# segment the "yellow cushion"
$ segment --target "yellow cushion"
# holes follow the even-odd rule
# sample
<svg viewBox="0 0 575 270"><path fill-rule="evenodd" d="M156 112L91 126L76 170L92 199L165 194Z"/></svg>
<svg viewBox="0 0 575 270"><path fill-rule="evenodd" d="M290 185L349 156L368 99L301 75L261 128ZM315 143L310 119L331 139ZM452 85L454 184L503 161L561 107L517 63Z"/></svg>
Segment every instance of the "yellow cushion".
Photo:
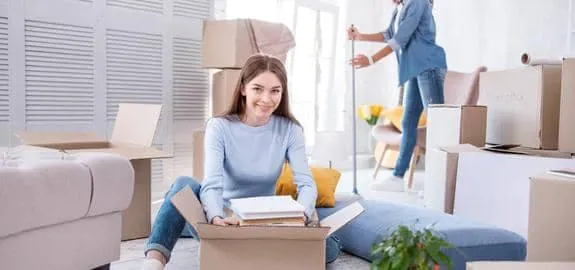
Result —
<svg viewBox="0 0 575 270"><path fill-rule="evenodd" d="M391 122L398 130L402 131L402 125L403 113L404 111L402 105L397 107L392 108L382 111L381 115L383 116ZM418 123L418 127L422 127L426 125L426 117L425 113L422 113Z"/></svg>
<svg viewBox="0 0 575 270"><path fill-rule="evenodd" d="M341 173L336 170L327 168L315 167L312 166L310 169L318 191L316 203L316 207L321 207L326 208L335 206L335 191L341 175ZM296 199L297 199L297 187L294 182L292 170L286 162L283 167L282 172L276 184L276 195L289 195Z"/></svg>

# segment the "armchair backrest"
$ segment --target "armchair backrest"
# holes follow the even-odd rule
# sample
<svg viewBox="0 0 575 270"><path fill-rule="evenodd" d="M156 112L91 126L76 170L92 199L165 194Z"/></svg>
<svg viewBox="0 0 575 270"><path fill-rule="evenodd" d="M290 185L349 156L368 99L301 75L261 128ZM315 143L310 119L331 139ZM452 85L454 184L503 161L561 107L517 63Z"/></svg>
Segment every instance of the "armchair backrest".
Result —
<svg viewBox="0 0 575 270"><path fill-rule="evenodd" d="M446 104L471 105L476 105L479 94L479 76L481 72L487 71L487 67L481 66L471 73L466 73L454 71L449 71L447 72L444 84L444 95Z"/></svg>

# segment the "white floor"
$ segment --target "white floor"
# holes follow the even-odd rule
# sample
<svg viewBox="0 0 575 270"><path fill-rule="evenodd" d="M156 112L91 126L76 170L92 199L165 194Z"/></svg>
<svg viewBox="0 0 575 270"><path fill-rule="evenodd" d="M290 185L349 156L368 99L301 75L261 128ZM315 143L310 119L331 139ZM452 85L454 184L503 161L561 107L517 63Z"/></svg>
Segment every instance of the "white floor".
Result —
<svg viewBox="0 0 575 270"><path fill-rule="evenodd" d="M377 192L370 190L370 184L372 180L373 169L362 169L357 172L358 193L365 198L383 200L414 205L422 207L423 202L416 192L409 193L387 192ZM196 256L198 247L197 241L190 239L180 239L177 244L173 252L172 259L166 268L172 270L183 269L181 270L199 269ZM139 269L143 256L143 250L147 239L141 239L122 243L120 260L112 264L112 270L134 270ZM328 269L346 270L369 269L368 262L346 254L342 254L336 262L328 266ZM351 193L353 189L353 175L351 171L343 171L336 193ZM423 185L423 170L419 169L415 172L414 179L414 187L416 191L421 189ZM378 179L382 179L391 175L391 170L383 169L378 173Z"/></svg>

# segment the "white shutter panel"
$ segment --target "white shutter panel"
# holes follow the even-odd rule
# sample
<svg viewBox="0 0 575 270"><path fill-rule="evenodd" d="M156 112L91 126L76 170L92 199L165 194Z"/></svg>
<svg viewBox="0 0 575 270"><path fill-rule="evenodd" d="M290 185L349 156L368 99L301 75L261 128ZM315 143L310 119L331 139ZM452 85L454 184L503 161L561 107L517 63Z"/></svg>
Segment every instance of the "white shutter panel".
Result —
<svg viewBox="0 0 575 270"><path fill-rule="evenodd" d="M158 35L125 31L107 30L107 65L106 69L107 79L107 108L108 120L113 120L116 115L119 103L129 103L162 104L162 37Z"/></svg>
<svg viewBox="0 0 575 270"><path fill-rule="evenodd" d="M209 104L209 74L207 70L201 68L201 26L195 32L183 31L175 31L175 37L173 41L173 105L174 127L174 175L193 175L193 132L204 128L204 124L209 114L208 110ZM215 0L173 0L173 14L191 22L213 18L212 11Z"/></svg>
<svg viewBox="0 0 575 270"><path fill-rule="evenodd" d="M5 122L9 121L10 111L9 104L10 96L8 83L9 83L8 56L8 19L4 17L0 17L0 122Z"/></svg>
<svg viewBox="0 0 575 270"><path fill-rule="evenodd" d="M151 184L157 183L161 185L163 183L164 177L164 167L163 160L152 160L152 173L151 178L153 183ZM160 144L153 144L153 145L156 149L163 150L163 144L159 143Z"/></svg>
<svg viewBox="0 0 575 270"><path fill-rule="evenodd" d="M192 142L192 135L190 135L187 143L180 143L176 142L174 145L174 156L175 154L174 167L177 175L182 175L193 176L193 144L188 142ZM201 180L200 178L195 180Z"/></svg>
<svg viewBox="0 0 575 270"><path fill-rule="evenodd" d="M211 11L211 2L213 1L207 0L174 0L173 12L175 16L181 16L199 19L206 19L210 17Z"/></svg>
<svg viewBox="0 0 575 270"><path fill-rule="evenodd" d="M206 70L201 69L201 54L200 50L201 46L200 41L186 38L174 38L173 63L174 116L174 120L202 120L206 118L208 106L208 74Z"/></svg>
<svg viewBox="0 0 575 270"><path fill-rule="evenodd" d="M107 29L106 42L107 66L106 65L107 86L107 115L109 121L113 121L117 113L119 103L163 104L163 94L162 83L163 85L162 39L161 35L128 31ZM161 182L163 179L163 160L152 160L152 182ZM164 128L163 121L165 108L163 108L161 117L156 134L160 133L160 129ZM152 145L161 150L163 148L161 143ZM161 141L157 137L155 141Z"/></svg>
<svg viewBox="0 0 575 270"><path fill-rule="evenodd" d="M26 122L91 122L94 117L94 70L93 29L86 27L28 20L25 23L25 52L26 74Z"/></svg>
<svg viewBox="0 0 575 270"><path fill-rule="evenodd" d="M108 0L107 2L108 6L127 8L144 11L159 13L163 13L163 4L162 0Z"/></svg>

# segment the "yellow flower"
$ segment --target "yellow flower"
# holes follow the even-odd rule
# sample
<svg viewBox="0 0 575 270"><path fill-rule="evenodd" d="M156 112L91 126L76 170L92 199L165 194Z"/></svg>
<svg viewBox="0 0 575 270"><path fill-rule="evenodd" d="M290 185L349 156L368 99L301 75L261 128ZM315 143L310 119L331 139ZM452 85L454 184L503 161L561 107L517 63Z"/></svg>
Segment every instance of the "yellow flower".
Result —
<svg viewBox="0 0 575 270"><path fill-rule="evenodd" d="M370 105L370 111L372 116L379 116L383 108L383 106L379 105Z"/></svg>
<svg viewBox="0 0 575 270"><path fill-rule="evenodd" d="M376 124L383 109L383 106L375 104L373 105L363 105L359 106L358 110L358 114L361 119L365 121L370 125L374 125Z"/></svg>

